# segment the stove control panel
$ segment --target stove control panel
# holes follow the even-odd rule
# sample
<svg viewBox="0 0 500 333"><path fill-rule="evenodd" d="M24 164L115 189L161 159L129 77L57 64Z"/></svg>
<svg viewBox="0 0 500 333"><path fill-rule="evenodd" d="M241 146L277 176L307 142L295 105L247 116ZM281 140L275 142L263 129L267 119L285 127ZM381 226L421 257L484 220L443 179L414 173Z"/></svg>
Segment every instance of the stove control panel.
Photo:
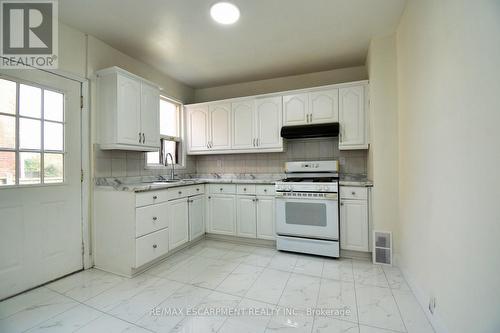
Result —
<svg viewBox="0 0 500 333"><path fill-rule="evenodd" d="M338 193L338 182L320 183L306 183L302 182L298 183L288 182L276 182L275 188L277 192L306 192L329 193Z"/></svg>

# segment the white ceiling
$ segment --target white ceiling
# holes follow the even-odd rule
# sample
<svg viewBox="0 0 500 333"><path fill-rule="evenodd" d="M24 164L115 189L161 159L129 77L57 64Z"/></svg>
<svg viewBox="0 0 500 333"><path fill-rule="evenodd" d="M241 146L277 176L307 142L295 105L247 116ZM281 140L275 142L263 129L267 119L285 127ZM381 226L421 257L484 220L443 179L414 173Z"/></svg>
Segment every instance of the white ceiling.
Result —
<svg viewBox="0 0 500 333"><path fill-rule="evenodd" d="M395 30L407 0L230 0L240 8L242 18L233 26L223 26L212 21L209 14L209 7L217 0L59 0L59 18L69 25L95 36L123 52L155 67L159 70L188 85L197 88L333 69L364 64L370 39L374 36L391 33Z"/></svg>

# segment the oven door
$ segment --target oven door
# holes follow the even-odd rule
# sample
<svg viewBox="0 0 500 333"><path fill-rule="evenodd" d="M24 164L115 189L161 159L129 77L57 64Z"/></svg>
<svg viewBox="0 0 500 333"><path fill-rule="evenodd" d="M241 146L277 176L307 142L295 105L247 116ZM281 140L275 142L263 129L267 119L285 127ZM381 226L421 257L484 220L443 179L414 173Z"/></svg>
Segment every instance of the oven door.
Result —
<svg viewBox="0 0 500 333"><path fill-rule="evenodd" d="M337 193L325 193L317 194L293 192L278 192L276 195L276 233L279 235L294 236L308 238L334 240L338 240L339 236L339 228L338 197Z"/></svg>

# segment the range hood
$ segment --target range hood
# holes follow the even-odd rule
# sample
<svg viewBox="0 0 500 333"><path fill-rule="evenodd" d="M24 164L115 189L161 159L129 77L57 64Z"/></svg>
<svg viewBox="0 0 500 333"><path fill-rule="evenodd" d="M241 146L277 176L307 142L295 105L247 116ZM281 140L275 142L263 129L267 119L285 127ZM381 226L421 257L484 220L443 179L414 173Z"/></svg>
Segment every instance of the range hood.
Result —
<svg viewBox="0 0 500 333"><path fill-rule="evenodd" d="M285 126L281 128L281 136L286 139L312 138L327 137L335 137L339 135L339 123L326 123L322 124L301 125L297 126Z"/></svg>

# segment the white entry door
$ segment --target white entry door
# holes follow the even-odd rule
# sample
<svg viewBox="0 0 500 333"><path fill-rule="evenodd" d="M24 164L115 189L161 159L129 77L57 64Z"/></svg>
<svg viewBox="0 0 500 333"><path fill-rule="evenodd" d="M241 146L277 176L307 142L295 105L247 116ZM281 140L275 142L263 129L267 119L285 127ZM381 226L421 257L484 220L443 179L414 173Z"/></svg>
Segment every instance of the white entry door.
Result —
<svg viewBox="0 0 500 333"><path fill-rule="evenodd" d="M80 83L38 70L0 70L0 300L83 268L82 245L81 174L81 136Z"/></svg>

